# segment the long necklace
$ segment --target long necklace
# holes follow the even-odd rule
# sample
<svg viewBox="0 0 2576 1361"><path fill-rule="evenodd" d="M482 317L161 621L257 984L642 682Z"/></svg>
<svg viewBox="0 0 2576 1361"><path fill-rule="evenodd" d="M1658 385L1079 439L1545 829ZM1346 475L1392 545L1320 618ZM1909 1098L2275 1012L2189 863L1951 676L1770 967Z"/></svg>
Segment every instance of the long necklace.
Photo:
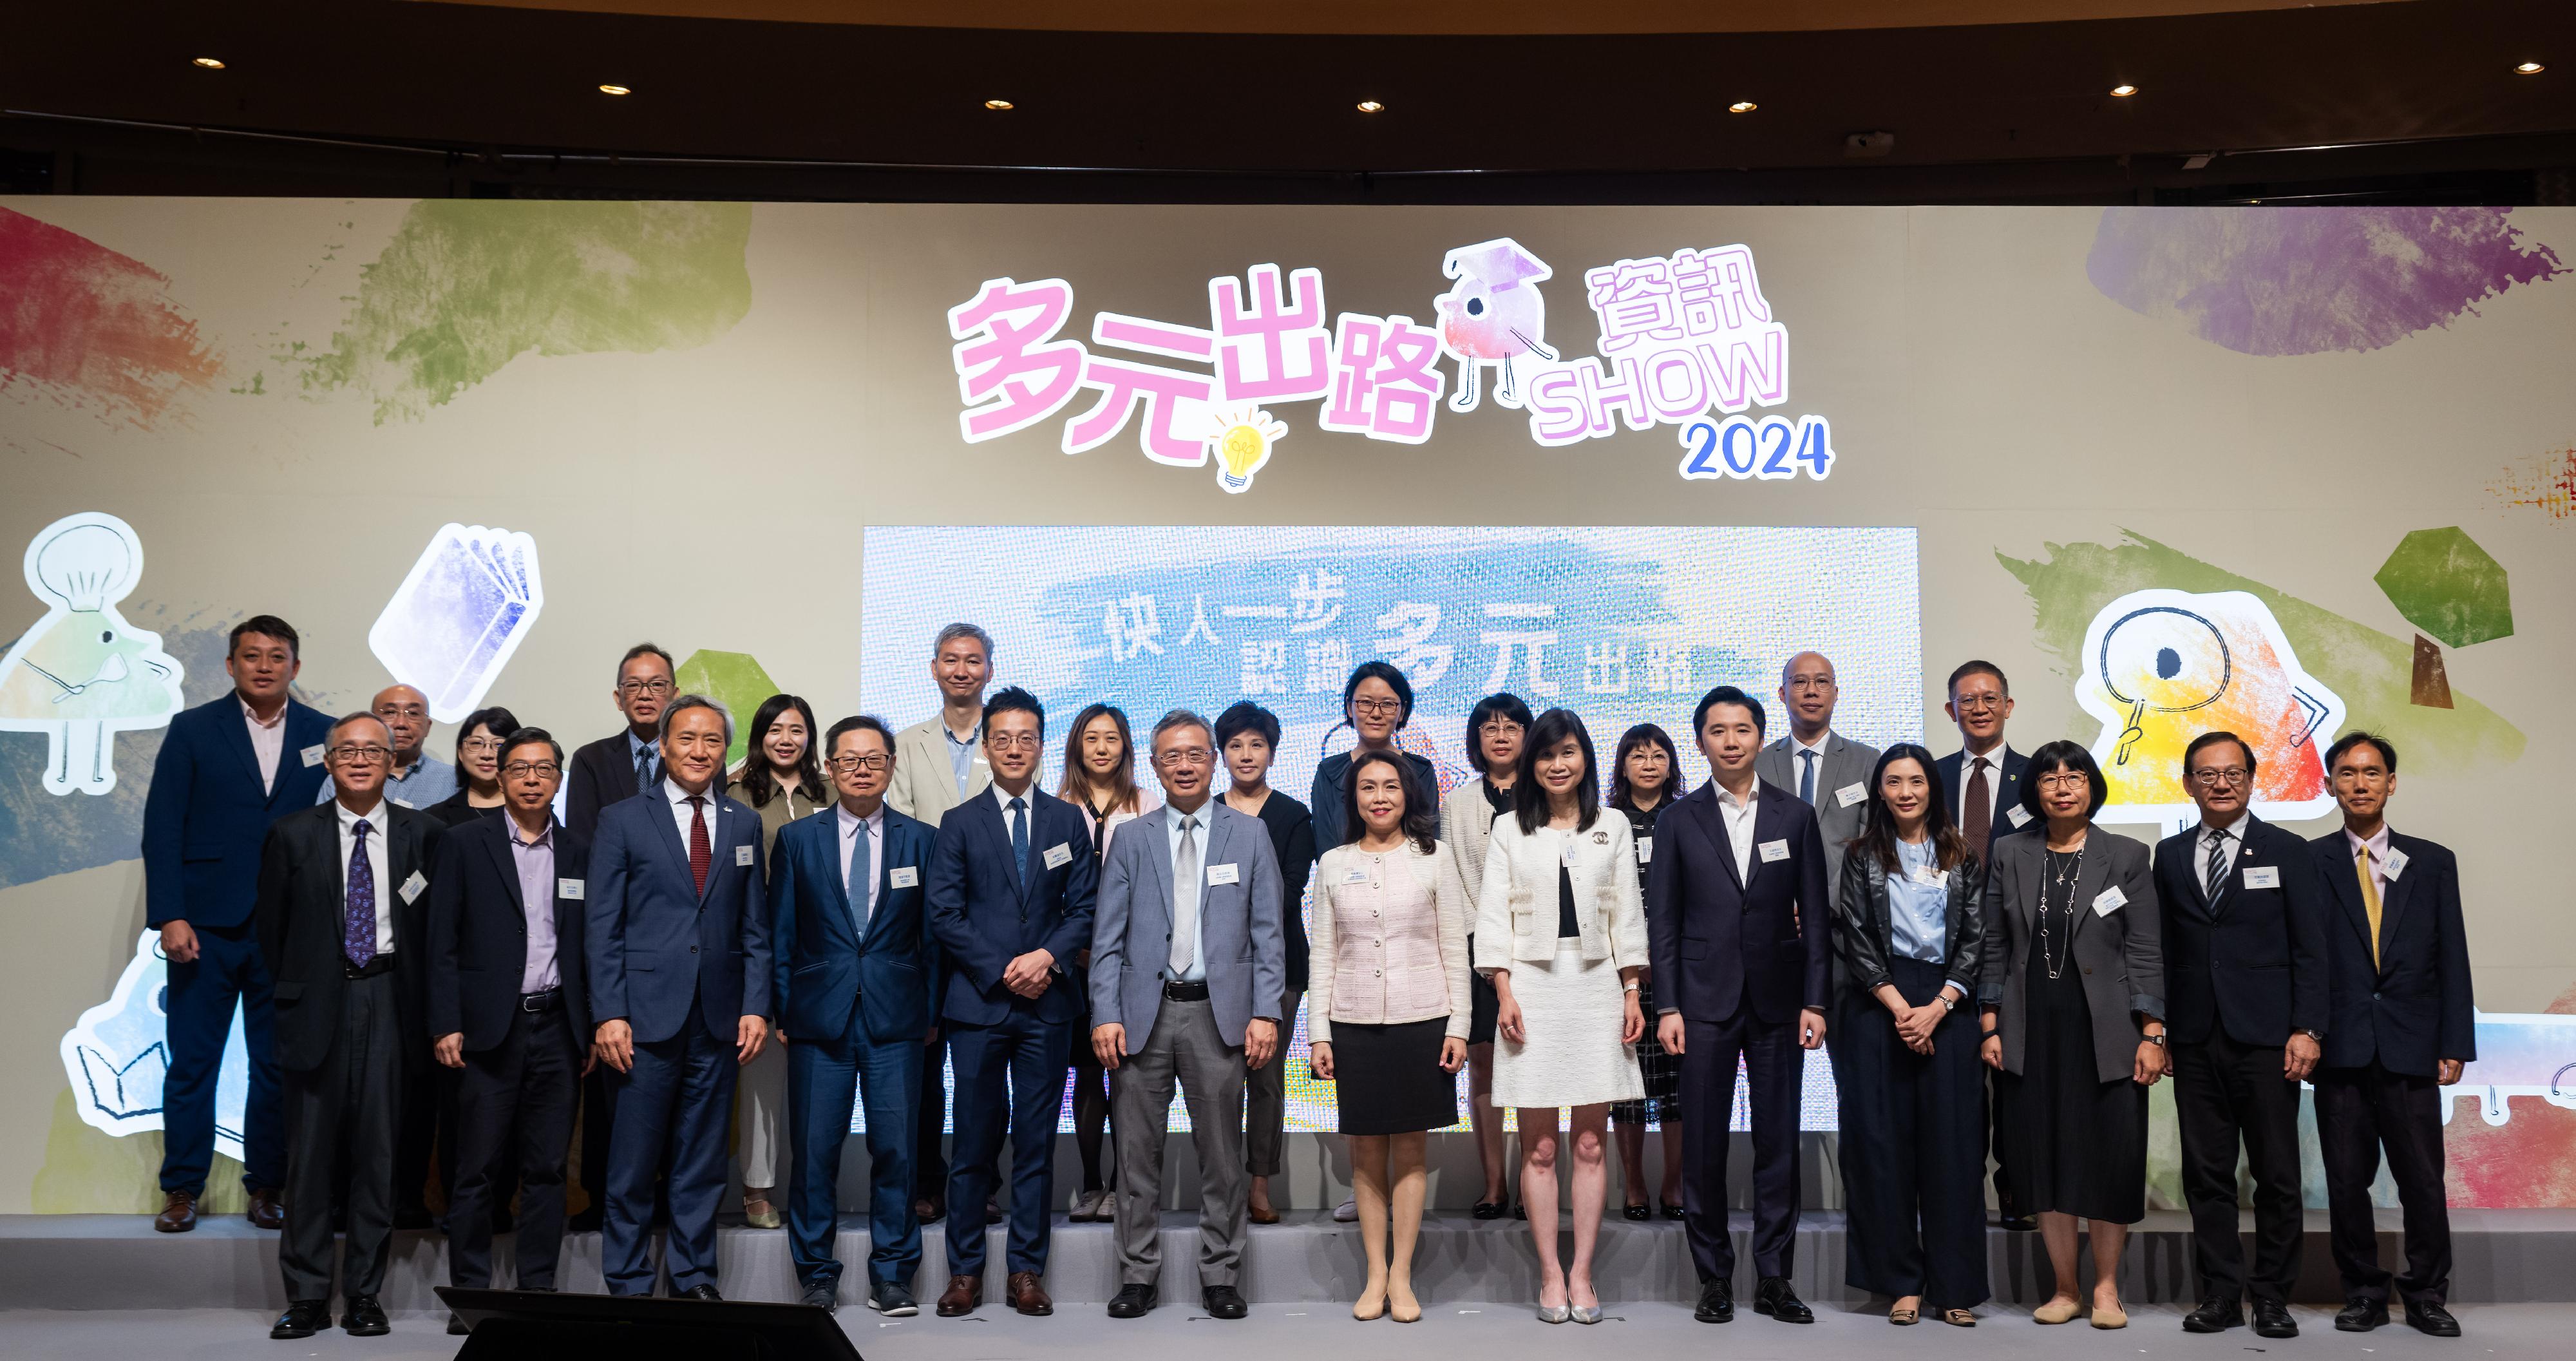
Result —
<svg viewBox="0 0 2576 1361"><path fill-rule="evenodd" d="M2048 978L2053 981L2060 979L2071 950L2071 933L2074 920L2074 885L2079 878L2084 849L2079 846L2065 871L2050 870L2051 882L2043 886L2040 929L2043 958ZM2052 955L2050 950L2049 911L2049 888L2058 889L2064 900L2065 931L2058 950Z"/></svg>

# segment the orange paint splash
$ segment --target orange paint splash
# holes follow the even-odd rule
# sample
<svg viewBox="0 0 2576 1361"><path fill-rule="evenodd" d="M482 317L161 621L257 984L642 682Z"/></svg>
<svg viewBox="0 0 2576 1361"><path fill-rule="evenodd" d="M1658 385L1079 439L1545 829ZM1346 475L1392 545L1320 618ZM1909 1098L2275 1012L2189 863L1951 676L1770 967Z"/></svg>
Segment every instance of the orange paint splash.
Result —
<svg viewBox="0 0 2576 1361"><path fill-rule="evenodd" d="M0 391L14 396L41 395L66 405L88 408L107 421L149 429L183 388L206 387L221 372L221 363L199 336L194 322L169 301L167 276L81 236L14 211L0 209Z"/></svg>

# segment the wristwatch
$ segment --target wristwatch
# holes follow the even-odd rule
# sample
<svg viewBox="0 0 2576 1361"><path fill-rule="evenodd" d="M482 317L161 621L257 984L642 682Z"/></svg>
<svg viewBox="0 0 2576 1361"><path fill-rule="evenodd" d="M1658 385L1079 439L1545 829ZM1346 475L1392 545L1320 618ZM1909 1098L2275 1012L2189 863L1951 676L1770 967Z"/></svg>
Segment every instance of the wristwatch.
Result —
<svg viewBox="0 0 2576 1361"><path fill-rule="evenodd" d="M1953 1013L1957 1008L1957 1000L1945 991L1939 995L1937 1000L1943 1005L1946 1014Z"/></svg>
<svg viewBox="0 0 2576 1361"><path fill-rule="evenodd" d="M2155 1034L2141 1035L2145 1042L2153 1044L2161 1048L2167 1047L2167 1037L2165 1033L2160 1032Z"/></svg>
<svg viewBox="0 0 2576 1361"><path fill-rule="evenodd" d="M2323 1033L2315 1030L2303 1028L2296 1032L2321 1045L2325 1037Z"/></svg>

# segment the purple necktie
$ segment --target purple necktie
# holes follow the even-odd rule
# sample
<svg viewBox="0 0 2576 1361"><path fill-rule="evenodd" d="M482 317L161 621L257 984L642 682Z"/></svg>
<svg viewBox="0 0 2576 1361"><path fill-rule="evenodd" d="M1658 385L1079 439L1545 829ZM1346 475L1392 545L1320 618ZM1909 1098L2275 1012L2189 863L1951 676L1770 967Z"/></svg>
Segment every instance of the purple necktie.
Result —
<svg viewBox="0 0 2576 1361"><path fill-rule="evenodd" d="M347 903L344 925L344 953L351 964L364 969L376 956L376 890L371 862L366 851L366 839L371 830L369 822L362 818L355 821L353 828L355 840L347 872Z"/></svg>

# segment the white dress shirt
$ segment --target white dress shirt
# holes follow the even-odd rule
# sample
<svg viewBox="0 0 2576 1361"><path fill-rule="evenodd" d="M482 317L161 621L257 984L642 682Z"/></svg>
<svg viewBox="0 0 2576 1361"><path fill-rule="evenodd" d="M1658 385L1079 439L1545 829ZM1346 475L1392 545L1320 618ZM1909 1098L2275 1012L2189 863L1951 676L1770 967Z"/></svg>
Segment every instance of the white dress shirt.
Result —
<svg viewBox="0 0 2576 1361"><path fill-rule="evenodd" d="M662 785L665 798L669 803L684 854L690 846L693 813L702 811L712 855L717 829L718 809L724 796L712 782L699 796L705 801L695 810L688 801L691 795L675 781L666 776ZM711 860L711 874L714 867Z"/></svg>
<svg viewBox="0 0 2576 1361"><path fill-rule="evenodd" d="M1167 838L1167 860L1172 872L1173 885L1172 920L1176 922L1186 913L1193 922L1190 964L1178 975L1182 982L1203 982L1206 977L1204 946L1204 915L1199 911L1206 872L1210 826L1213 814L1212 800L1188 814L1167 805L1162 811ZM1177 867L1184 825L1194 820L1196 824L1193 840L1199 864L1195 875L1185 883L1179 878Z"/></svg>
<svg viewBox="0 0 2576 1361"><path fill-rule="evenodd" d="M863 819L852 813L845 804L836 806L840 867L844 885L852 905L858 909L858 925L862 933L872 917L879 886L884 877L884 807L881 803L875 812ZM851 883L854 853L861 835L867 837L870 869L867 882L863 887Z"/></svg>
<svg viewBox="0 0 2576 1361"><path fill-rule="evenodd" d="M2196 856L2191 869L2192 876L2206 885L2207 871L2213 842L2224 846L2220 863L2232 866L2235 856L2243 848L2243 837L2251 811L2241 810L2236 818L2228 825L2215 827L2204 824L2195 843Z"/></svg>
<svg viewBox="0 0 2576 1361"><path fill-rule="evenodd" d="M273 792L275 779L282 759L284 735L283 723L289 706L281 704L275 719L266 721L260 719L246 700L241 705L249 736L262 777L264 790ZM330 787L326 780L325 789Z"/></svg>
<svg viewBox="0 0 2576 1361"><path fill-rule="evenodd" d="M364 845L375 885L376 953L381 956L394 952L393 910L401 886L390 880L387 850L387 806L380 797L376 806L363 815L351 811L345 803L336 804L342 888L341 902L344 912L347 901L348 868L357 840L354 825L363 816L370 826ZM345 918L339 936L346 942Z"/></svg>
<svg viewBox="0 0 2576 1361"><path fill-rule="evenodd" d="M1748 881L1754 848L1755 826L1761 787L1758 779L1750 786L1751 794L1741 801L1721 783L1716 785L1715 799L1735 861L1739 882Z"/></svg>

